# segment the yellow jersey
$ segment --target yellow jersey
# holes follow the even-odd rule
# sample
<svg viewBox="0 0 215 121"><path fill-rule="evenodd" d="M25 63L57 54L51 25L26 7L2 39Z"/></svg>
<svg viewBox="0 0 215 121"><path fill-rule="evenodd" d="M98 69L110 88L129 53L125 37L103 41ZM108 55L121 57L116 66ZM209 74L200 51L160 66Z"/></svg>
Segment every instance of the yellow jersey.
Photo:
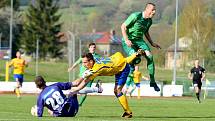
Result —
<svg viewBox="0 0 215 121"><path fill-rule="evenodd" d="M141 72L137 71L134 71L133 74L134 78L133 76L134 83L140 83L141 77L142 77L141 74L142 76Z"/></svg>
<svg viewBox="0 0 215 121"><path fill-rule="evenodd" d="M15 59L12 59L9 65L9 66L13 66L14 67L13 72L15 74L24 74L25 62L25 60L23 59L17 58L13 58Z"/></svg>
<svg viewBox="0 0 215 121"><path fill-rule="evenodd" d="M125 58L124 57L120 52L118 52L109 57L105 58L100 58L100 60L96 60L96 62L91 69L93 72L93 74L88 78L91 80L93 80L95 77L100 76L112 76L119 73L120 72L124 69L127 63L127 59ZM133 58L137 57L135 56L137 55L133 55Z"/></svg>

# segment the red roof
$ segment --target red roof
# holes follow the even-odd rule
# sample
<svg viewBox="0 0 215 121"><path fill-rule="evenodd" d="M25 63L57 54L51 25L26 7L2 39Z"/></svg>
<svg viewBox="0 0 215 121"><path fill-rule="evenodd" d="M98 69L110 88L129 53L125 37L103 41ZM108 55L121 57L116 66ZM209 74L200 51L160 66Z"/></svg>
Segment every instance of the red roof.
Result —
<svg viewBox="0 0 215 121"><path fill-rule="evenodd" d="M116 43L120 44L121 43L121 39L117 36L116 35L112 36L109 32L96 32L94 33L87 33L81 36L83 37L80 37L83 39L81 39L82 41L89 40L87 41L91 40L95 41L97 43Z"/></svg>

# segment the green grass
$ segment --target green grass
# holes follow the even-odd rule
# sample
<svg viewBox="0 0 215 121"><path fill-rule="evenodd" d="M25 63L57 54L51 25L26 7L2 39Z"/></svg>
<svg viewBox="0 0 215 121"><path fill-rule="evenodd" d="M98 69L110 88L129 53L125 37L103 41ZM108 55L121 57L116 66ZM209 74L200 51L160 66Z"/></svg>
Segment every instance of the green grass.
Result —
<svg viewBox="0 0 215 121"><path fill-rule="evenodd" d="M30 121L39 120L45 121L49 120L60 121L58 120L65 121L73 120L78 121L109 121L109 120L113 121L124 120L120 117L123 112L120 105L115 97L103 96L88 96L88 97L84 105L80 107L79 112L77 116L72 118L60 118L52 117L48 116L46 109L43 118L39 118L31 116L30 112L30 108L35 104L36 99L36 95L24 95L20 100L16 99L15 95L1 95L0 112L0 121L4 120L11 121L15 120L22 121ZM134 98L128 99L131 108L133 112L133 118L127 120L143 121L141 120L150 121L215 121L214 111L214 107L215 103L214 99L206 99L200 104L197 103L195 98L191 97L173 98L155 98L143 97L139 100Z"/></svg>

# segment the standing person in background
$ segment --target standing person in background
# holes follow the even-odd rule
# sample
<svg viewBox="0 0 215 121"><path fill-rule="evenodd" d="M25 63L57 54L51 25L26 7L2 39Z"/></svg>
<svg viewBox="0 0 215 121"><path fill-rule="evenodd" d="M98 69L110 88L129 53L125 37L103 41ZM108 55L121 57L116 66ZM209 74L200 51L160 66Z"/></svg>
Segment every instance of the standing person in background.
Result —
<svg viewBox="0 0 215 121"><path fill-rule="evenodd" d="M142 77L144 80L149 80L149 78L144 76L143 77L140 71L139 72L139 68L136 64L135 69L133 73L132 77L127 78L126 83L126 87L125 94L128 92L131 98L132 94L136 88L137 86L138 92L138 97L136 98L140 99L140 82ZM129 88L131 85L131 89L129 92Z"/></svg>
<svg viewBox="0 0 215 121"><path fill-rule="evenodd" d="M155 91L160 91L160 89L157 85L155 81L154 74L155 76L155 67L152 54L150 48L144 40L143 37L144 34L146 38L151 45L152 46L158 49L161 49L161 47L157 44L153 42L148 31L149 31L149 29L152 24L152 18L155 14L156 9L155 8L155 4L151 3L147 3L144 11L142 12L136 12L131 14L127 19L121 26L122 35L123 35L122 41L122 45L124 50L127 54L129 56L134 53L137 52L138 49L140 49L144 50L144 57L146 58L147 62L147 68L149 73L150 79L150 85L152 88L153 86ZM138 57L130 64L131 72L132 73L133 73L135 64L136 64L140 63L141 59L142 58Z"/></svg>
<svg viewBox="0 0 215 121"><path fill-rule="evenodd" d="M24 70L27 65L27 62L23 59L21 57L21 53L22 52L18 51L16 53L16 58L12 59L10 63L9 62L9 67L12 67L13 65L13 70L14 78L17 83L17 84L14 90L17 96L17 98L20 98L21 96L20 91L20 87L22 87L22 85L24 78Z"/></svg>
<svg viewBox="0 0 215 121"><path fill-rule="evenodd" d="M82 64L82 58L81 57L71 66L73 67L68 68L68 72L69 72L75 68L78 64L81 64L79 73L79 77L81 77L83 73L86 69ZM100 58L101 58L101 56L95 52L96 48L96 44L94 43L90 43L88 47L90 47L88 49L90 54L91 53L96 61L97 60ZM88 94L84 94L84 95L80 97L79 105L82 106L82 105L86 99L87 95ZM87 87L91 87L93 82L93 81L92 79L89 83L88 81ZM98 81L100 81L99 79Z"/></svg>
<svg viewBox="0 0 215 121"><path fill-rule="evenodd" d="M200 97L202 82L204 80L205 76L205 69L199 65L199 61L197 58L194 63L194 66L190 71L188 75L188 78L193 81L193 84L196 95L197 98L199 103L201 103Z"/></svg>

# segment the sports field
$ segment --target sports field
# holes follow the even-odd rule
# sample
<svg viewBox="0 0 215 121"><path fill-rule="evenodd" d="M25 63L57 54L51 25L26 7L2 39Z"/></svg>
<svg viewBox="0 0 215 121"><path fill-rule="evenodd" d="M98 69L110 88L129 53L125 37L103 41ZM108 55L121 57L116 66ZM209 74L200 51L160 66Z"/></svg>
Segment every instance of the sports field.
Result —
<svg viewBox="0 0 215 121"><path fill-rule="evenodd" d="M17 99L15 95L9 94L0 94L0 121L32 121L36 120L43 121L51 120L49 121L72 121L70 120L77 121L107 121L111 120L112 121L125 120L120 117L123 112L118 102L115 97L110 96L88 96L88 97L84 105L81 107L77 116L73 118L51 117L47 115L47 110L45 110L44 117L40 118L35 117L31 116L30 111L31 107L35 104L36 100L36 95L24 95L21 99ZM200 105L193 97L169 98L157 98L143 97L139 100L135 98L128 99L131 108L133 112L133 119L126 119L126 120L145 121L215 121L215 115L214 111L215 101L214 99L205 99Z"/></svg>

